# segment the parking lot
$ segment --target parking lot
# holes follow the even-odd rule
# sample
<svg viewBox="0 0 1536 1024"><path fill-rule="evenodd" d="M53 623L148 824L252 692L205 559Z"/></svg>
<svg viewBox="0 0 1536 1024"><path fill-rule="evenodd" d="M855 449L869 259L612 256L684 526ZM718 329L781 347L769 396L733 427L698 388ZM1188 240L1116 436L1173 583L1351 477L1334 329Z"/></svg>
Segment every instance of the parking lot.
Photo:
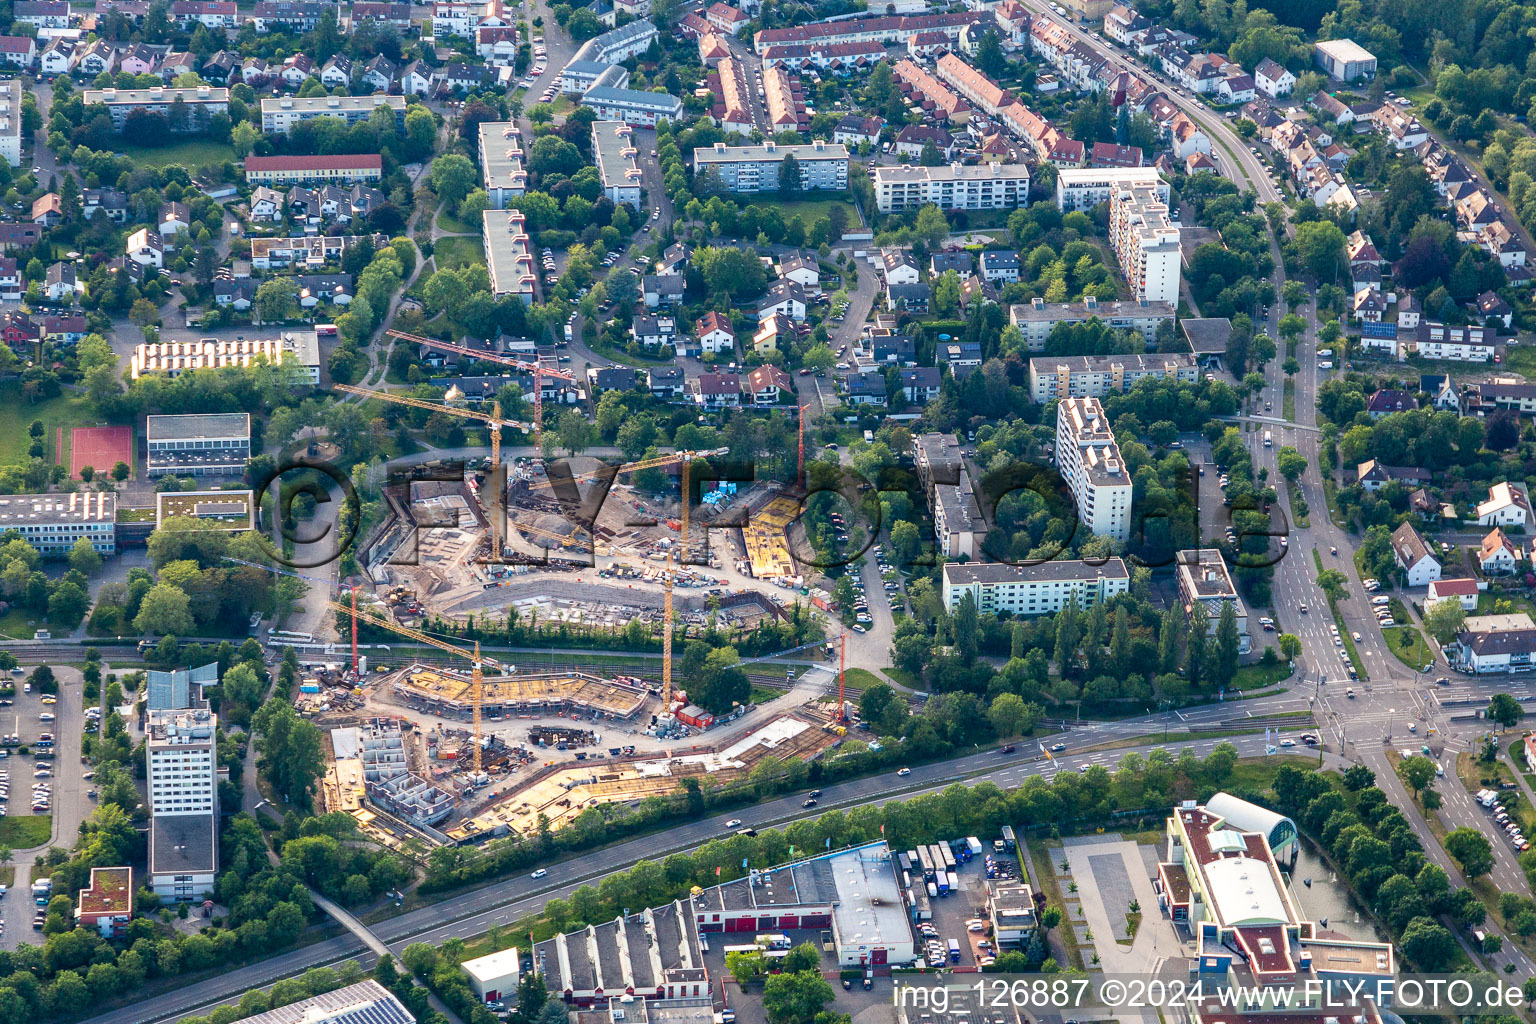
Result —
<svg viewBox="0 0 1536 1024"><path fill-rule="evenodd" d="M988 881L1008 883L1019 878L1019 866L1015 855L992 851L988 848L968 862L957 862L955 870L959 883L959 891L928 900L932 915L930 920L919 922L919 941L927 940L928 951L944 953L945 967L971 967L996 955L997 951L985 934L988 929ZM948 954L948 942L953 939L961 948L958 966ZM928 965L933 968L938 957L929 956Z"/></svg>

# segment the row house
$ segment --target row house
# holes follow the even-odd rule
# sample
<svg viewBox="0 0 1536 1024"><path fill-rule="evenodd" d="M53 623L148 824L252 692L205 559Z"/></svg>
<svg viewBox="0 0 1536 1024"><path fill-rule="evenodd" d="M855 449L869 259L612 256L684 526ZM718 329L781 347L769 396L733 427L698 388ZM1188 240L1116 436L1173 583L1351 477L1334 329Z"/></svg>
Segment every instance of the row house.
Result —
<svg viewBox="0 0 1536 1024"><path fill-rule="evenodd" d="M354 30L362 22L371 21L394 28L403 35L412 31L414 27L411 15L411 5L407 3L375 2L364 1L351 4L348 21L350 30Z"/></svg>
<svg viewBox="0 0 1536 1024"><path fill-rule="evenodd" d="M476 28L475 37L476 54L482 59L494 65L508 66L514 63L521 42L517 26L481 26Z"/></svg>
<svg viewBox="0 0 1536 1024"><path fill-rule="evenodd" d="M313 31L320 23L326 12L333 13L339 26L341 20L339 5L311 0L263 0L255 4L248 19L259 35L274 32L285 32L300 35Z"/></svg>
<svg viewBox="0 0 1536 1024"><path fill-rule="evenodd" d="M46 30L61 30L70 28L74 17L69 3L65 0L17 0L13 5L13 22L31 25L38 30L38 36L42 37L53 34Z"/></svg>
<svg viewBox="0 0 1536 1024"><path fill-rule="evenodd" d="M238 26L238 11L236 3L231 0L174 0L170 9L170 17L182 30L190 32L195 26L200 24L214 30L235 30Z"/></svg>
<svg viewBox="0 0 1536 1024"><path fill-rule="evenodd" d="M997 30L1007 48L1012 49L1022 46L1029 32L1032 21L1031 13L1017 0L1004 0L991 9Z"/></svg>
<svg viewBox="0 0 1536 1024"><path fill-rule="evenodd" d="M968 103L957 93L909 59L903 58L893 67L893 77L908 98L923 109L929 116L956 124L962 124L969 118L971 109Z"/></svg>
<svg viewBox="0 0 1536 1024"><path fill-rule="evenodd" d="M881 43L869 41L822 43L817 42L769 45L761 53L764 68L776 66L802 71L811 69L835 75L844 75L867 70L886 58L886 49Z"/></svg>
<svg viewBox="0 0 1536 1024"><path fill-rule="evenodd" d="M1103 34L1121 46L1129 46L1133 34L1152 25L1151 21L1131 7L1124 5L1117 5L1106 14L1103 24Z"/></svg>
<svg viewBox="0 0 1536 1024"><path fill-rule="evenodd" d="M887 16L848 18L816 22L789 28L761 30L754 35L754 49L760 54L769 46L788 43L824 42L874 42L886 45L904 45L907 39L920 32L933 31L943 32L956 42L964 26L982 24L993 20L987 12L962 11L906 16Z"/></svg>

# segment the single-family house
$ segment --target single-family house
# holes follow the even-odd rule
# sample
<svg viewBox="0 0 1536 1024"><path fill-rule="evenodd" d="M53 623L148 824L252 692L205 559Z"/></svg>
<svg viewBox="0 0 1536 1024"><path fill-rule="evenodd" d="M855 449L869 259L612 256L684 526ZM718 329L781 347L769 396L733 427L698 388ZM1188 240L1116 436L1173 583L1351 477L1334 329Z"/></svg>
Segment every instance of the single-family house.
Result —
<svg viewBox="0 0 1536 1024"><path fill-rule="evenodd" d="M752 404L758 406L769 406L778 404L784 395L792 396L794 392L793 381L785 371L774 365L762 365L751 371L747 378L747 394Z"/></svg>
<svg viewBox="0 0 1536 1024"><path fill-rule="evenodd" d="M1489 498L1476 507L1476 521L1483 526L1528 526L1531 518L1531 508L1529 498L1522 485L1505 481L1489 486Z"/></svg>
<svg viewBox="0 0 1536 1024"><path fill-rule="evenodd" d="M1391 534L1391 544L1396 562L1406 575L1408 587L1427 586L1431 581L1440 579L1441 573L1441 564L1430 552L1428 545L1410 522L1404 522Z"/></svg>
<svg viewBox="0 0 1536 1024"><path fill-rule="evenodd" d="M1502 529L1495 527L1481 542L1478 555L1479 568L1486 576L1507 575L1513 573L1523 557L1523 553Z"/></svg>
<svg viewBox="0 0 1536 1024"><path fill-rule="evenodd" d="M708 354L735 354L736 334L728 318L716 311L709 311L695 322L695 337L701 351Z"/></svg>

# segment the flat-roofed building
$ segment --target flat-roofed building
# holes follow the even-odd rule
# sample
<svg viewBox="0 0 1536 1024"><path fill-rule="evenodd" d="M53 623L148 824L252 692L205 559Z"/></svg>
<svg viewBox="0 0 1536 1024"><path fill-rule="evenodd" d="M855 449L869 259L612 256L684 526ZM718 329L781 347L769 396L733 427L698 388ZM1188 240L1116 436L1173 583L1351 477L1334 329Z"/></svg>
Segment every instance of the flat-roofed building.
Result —
<svg viewBox="0 0 1536 1024"><path fill-rule="evenodd" d="M1123 275L1133 289L1138 300L1178 303L1179 299L1180 267L1179 227L1172 221L1166 197L1161 199L1162 190L1155 187L1118 185L1111 189L1110 208L1110 238L1119 259Z"/></svg>
<svg viewBox="0 0 1536 1024"><path fill-rule="evenodd" d="M1222 1003L1231 1008L1194 1015L1195 1022L1264 1019L1273 1008L1272 991L1298 997L1283 1017L1305 1024L1324 1024L1336 1007L1358 999L1364 983L1368 993L1396 976L1396 956L1392 944L1344 937L1303 915L1276 858L1297 852L1296 825L1290 818L1226 793L1216 793L1203 806L1192 800L1179 805L1165 823L1164 860L1158 865L1158 901L1177 929L1188 931L1195 943L1194 971L1210 984L1227 988L1236 998ZM1349 1007L1350 1020L1363 1024L1380 1024L1381 1018L1369 997ZM1313 1010L1324 993L1337 1002Z"/></svg>
<svg viewBox="0 0 1536 1024"><path fill-rule="evenodd" d="M319 383L319 348L317 331L284 331L277 337L211 341L143 343L136 346L130 360L130 374L133 380L145 374L162 374L173 377L190 370L213 369L230 366L249 367L260 359L277 366L292 359L302 371L303 379L314 386Z"/></svg>
<svg viewBox="0 0 1536 1024"><path fill-rule="evenodd" d="M204 131L214 113L228 113L229 89L204 86L189 88L167 88L155 86L145 89L117 89L85 90L82 98L86 108L100 103L106 107L116 130L122 131L130 114L140 112L159 115L165 118L171 132ZM184 116L178 121L171 116L179 108Z"/></svg>
<svg viewBox="0 0 1536 1024"><path fill-rule="evenodd" d="M217 716L205 708L148 711L146 722L147 788L151 813L150 858L151 888L166 901L190 901L213 889L217 866L216 825L218 818L217 741Z"/></svg>
<svg viewBox="0 0 1536 1024"><path fill-rule="evenodd" d="M596 110L600 118L611 121L621 121L635 126L653 127L660 121L678 122L684 109L681 100L666 93L600 86L595 86L585 91L581 103Z"/></svg>
<svg viewBox="0 0 1536 1024"><path fill-rule="evenodd" d="M1163 202L1169 202L1170 192L1168 183L1152 167L1110 168L1060 169L1057 174L1056 203L1063 212L1088 209L1108 200L1114 187L1145 187L1155 189Z"/></svg>
<svg viewBox="0 0 1536 1024"><path fill-rule="evenodd" d="M952 613L958 610L965 594L969 593L982 614L1006 612L1022 616L1054 614L1070 603L1086 608L1128 591L1130 576L1122 558L1110 558L1099 564L1078 560L1057 560L1029 565L976 562L950 562L943 565L942 597L946 608Z"/></svg>
<svg viewBox="0 0 1536 1024"><path fill-rule="evenodd" d="M1155 341L1161 325L1173 322L1177 308L1171 303L1144 300L1128 301L1102 301L1091 295L1077 302L1051 303L1037 296L1029 302L1010 305L1009 321L1020 330L1030 351L1042 351L1049 336L1058 324L1078 324L1097 319L1111 328L1136 332L1149 342Z"/></svg>
<svg viewBox="0 0 1536 1024"><path fill-rule="evenodd" d="M1040 357L1029 359L1030 397L1039 404L1060 397L1086 397L1101 398L1112 393L1125 392L1143 378L1164 379L1170 378L1191 383L1198 383L1200 372L1193 355L1188 353L1147 353L1097 356Z"/></svg>
<svg viewBox="0 0 1536 1024"><path fill-rule="evenodd" d="M641 198L642 172L638 164L638 151L633 140L634 129L623 120L593 121L591 129L593 149L604 193L615 205L626 205L638 210Z"/></svg>
<svg viewBox="0 0 1536 1024"><path fill-rule="evenodd" d="M174 491L156 493L155 521L158 528L174 517L193 518L222 525L232 533L255 528L256 503L251 489L227 490Z"/></svg>
<svg viewBox="0 0 1536 1024"><path fill-rule="evenodd" d="M885 213L914 209L932 203L943 209L1003 209L1027 205L1030 180L1029 168L1024 164L1003 164L967 165L954 163L936 167L890 165L877 167L874 173L874 185L878 210Z"/></svg>
<svg viewBox="0 0 1536 1024"><path fill-rule="evenodd" d="M507 208L508 200L525 195L528 177L524 164L525 155L518 126L512 122L482 122L479 127L478 150L483 183L492 209L501 210Z"/></svg>
<svg viewBox="0 0 1536 1024"><path fill-rule="evenodd" d="M105 939L120 938L133 915L135 892L133 887L131 866L117 867L95 867L91 869L88 888L79 890L74 913L77 926L96 929Z"/></svg>
<svg viewBox="0 0 1536 1024"><path fill-rule="evenodd" d="M1223 605L1232 604L1236 615L1240 653L1247 653L1252 645L1248 629L1248 611L1235 586L1222 554L1217 548L1183 550L1177 553L1179 595L1186 614L1192 614L1197 603L1203 607L1207 617L1207 633L1212 636L1216 634Z"/></svg>
<svg viewBox="0 0 1536 1024"><path fill-rule="evenodd" d="M518 210L486 210L483 215L483 240L493 297L499 298L514 294L526 305L531 305L535 299L535 291L537 278L524 215Z"/></svg>
<svg viewBox="0 0 1536 1024"><path fill-rule="evenodd" d="M1037 908L1032 887L1026 883L1019 883L994 881L989 884L988 913L993 926L993 940L1000 947L1023 947L1038 929Z"/></svg>
<svg viewBox="0 0 1536 1024"><path fill-rule="evenodd" d="M376 93L368 96L319 96L311 97L283 96L261 100L262 130L268 134L287 134L294 124L320 117L340 117L349 125L368 119L376 108L386 105L394 112L398 126L403 124L407 102L403 96Z"/></svg>
<svg viewBox="0 0 1536 1024"><path fill-rule="evenodd" d="M115 551L115 529L117 494L104 492L72 492L52 494L17 494L0 496L0 533L14 530L44 557L63 557L81 539L87 539L98 554L111 556Z"/></svg>
<svg viewBox="0 0 1536 1024"><path fill-rule="evenodd" d="M241 1024L415 1024L415 1018L396 997L376 981L370 979L317 996L305 999L244 1019Z"/></svg>
<svg viewBox="0 0 1536 1024"><path fill-rule="evenodd" d="M1315 42L1315 63L1332 78L1345 82L1374 78L1377 68L1377 57L1350 39L1335 39Z"/></svg>
<svg viewBox="0 0 1536 1024"><path fill-rule="evenodd" d="M471 990L484 1002L495 1002L515 995L521 978L521 959L516 947L510 947L487 955L464 961L460 965L469 983Z"/></svg>
<svg viewBox="0 0 1536 1024"><path fill-rule="evenodd" d="M1058 465L1073 494L1080 524L1096 536L1105 536L1121 541L1129 540L1132 503L1132 483L1101 404L1097 398L1062 398L1057 407L1056 445Z"/></svg>
<svg viewBox="0 0 1536 1024"><path fill-rule="evenodd" d="M358 154L331 156L247 156L243 169L249 184L273 187L312 183L343 184L378 181L382 176L382 158L380 154Z"/></svg>
<svg viewBox="0 0 1536 1024"><path fill-rule="evenodd" d="M238 475L243 473L250 456L250 416L246 413L219 413L215 414L178 414L150 415L146 418L147 470L150 477L170 474L199 476L210 475Z"/></svg>
<svg viewBox="0 0 1536 1024"><path fill-rule="evenodd" d="M817 140L809 144L783 145L770 141L755 145L731 146L718 142L712 147L694 149L694 169L696 177L701 173L717 174L726 191L748 193L778 190L779 173L786 156L793 155L799 168L802 190L845 190L848 183L848 152L845 146Z"/></svg>

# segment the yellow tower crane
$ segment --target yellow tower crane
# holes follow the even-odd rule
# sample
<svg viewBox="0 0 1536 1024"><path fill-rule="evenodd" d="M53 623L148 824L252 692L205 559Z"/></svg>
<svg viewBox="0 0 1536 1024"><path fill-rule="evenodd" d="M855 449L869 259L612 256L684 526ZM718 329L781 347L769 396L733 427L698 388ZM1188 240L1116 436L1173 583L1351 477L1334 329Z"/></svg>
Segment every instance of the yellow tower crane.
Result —
<svg viewBox="0 0 1536 1024"><path fill-rule="evenodd" d="M418 630L403 626L389 619L365 610L356 610L356 619L367 622L415 641L470 660L472 664L472 686L471 690L472 722L474 743L472 767L477 774L482 766L482 709L484 690L483 663L501 666L495 659L482 657L478 640L471 652ZM351 609L335 602L328 602L329 607L336 611L352 614Z"/></svg>
<svg viewBox="0 0 1536 1024"><path fill-rule="evenodd" d="M437 403L386 392L342 384L337 384L336 389L347 393L454 416L478 420L487 424L490 435L493 474L501 463L501 430L508 427L529 431L533 425L523 421L504 419L501 415L499 402L493 401L490 414L482 410ZM493 560L502 556L502 526L497 515L491 517L491 552Z"/></svg>

